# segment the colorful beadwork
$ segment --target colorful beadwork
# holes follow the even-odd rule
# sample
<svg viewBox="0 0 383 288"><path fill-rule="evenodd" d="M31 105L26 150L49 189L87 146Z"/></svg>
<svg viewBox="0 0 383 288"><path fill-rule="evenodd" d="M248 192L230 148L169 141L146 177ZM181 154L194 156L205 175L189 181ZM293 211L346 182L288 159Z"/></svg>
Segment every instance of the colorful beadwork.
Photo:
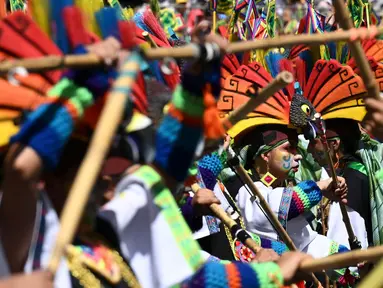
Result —
<svg viewBox="0 0 383 288"><path fill-rule="evenodd" d="M169 189L163 184L161 176L152 168L148 166L143 166L133 173L151 188L151 191L154 197L154 203L159 207L171 229L174 237L179 244L179 248L192 269L197 270L203 263L203 259L200 253L200 248L197 242L193 238L190 229L183 218L175 201Z"/></svg>
<svg viewBox="0 0 383 288"><path fill-rule="evenodd" d="M290 207L288 214L288 220L292 219L300 215L304 212L309 211L313 207L318 204L322 197L321 191L315 182L311 180L307 181L301 181L298 185L294 186L292 196Z"/></svg>

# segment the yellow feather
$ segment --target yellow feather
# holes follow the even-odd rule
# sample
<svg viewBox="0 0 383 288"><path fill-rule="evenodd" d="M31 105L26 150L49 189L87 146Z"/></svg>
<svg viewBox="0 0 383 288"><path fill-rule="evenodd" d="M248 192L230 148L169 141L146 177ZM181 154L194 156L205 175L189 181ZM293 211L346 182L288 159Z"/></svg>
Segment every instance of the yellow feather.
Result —
<svg viewBox="0 0 383 288"><path fill-rule="evenodd" d="M34 20L42 30L43 31L49 36L51 36L50 32L49 15L50 15L49 8L49 0L31 0L28 2L28 6L30 10L31 15Z"/></svg>
<svg viewBox="0 0 383 288"><path fill-rule="evenodd" d="M123 12L125 16L126 20L131 20L129 19L133 18L134 14L134 10L131 8L123 8Z"/></svg>
<svg viewBox="0 0 383 288"><path fill-rule="evenodd" d="M100 36L101 36L101 33L99 28L95 17L95 13L104 7L104 3L103 0L75 0L75 4L81 9L84 14L85 20L84 22L88 30Z"/></svg>

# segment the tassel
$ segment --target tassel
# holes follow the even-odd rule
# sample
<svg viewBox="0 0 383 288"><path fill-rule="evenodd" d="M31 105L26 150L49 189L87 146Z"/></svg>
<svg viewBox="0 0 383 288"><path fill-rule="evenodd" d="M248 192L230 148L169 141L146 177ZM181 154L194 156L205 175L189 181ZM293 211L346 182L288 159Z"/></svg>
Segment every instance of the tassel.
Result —
<svg viewBox="0 0 383 288"><path fill-rule="evenodd" d="M225 131L221 123L221 121L218 115L218 110L216 106L216 101L211 91L212 91L211 86L208 84L205 89L204 94L204 103L205 109L203 117L204 134L207 139L214 139L214 140L222 138L225 134Z"/></svg>

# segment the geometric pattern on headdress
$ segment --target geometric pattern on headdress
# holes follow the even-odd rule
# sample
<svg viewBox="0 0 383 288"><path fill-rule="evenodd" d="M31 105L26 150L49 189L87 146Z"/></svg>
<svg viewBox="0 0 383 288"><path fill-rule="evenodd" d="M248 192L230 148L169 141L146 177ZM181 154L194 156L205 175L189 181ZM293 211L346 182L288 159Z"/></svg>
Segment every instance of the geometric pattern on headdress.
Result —
<svg viewBox="0 0 383 288"><path fill-rule="evenodd" d="M271 75L257 62L254 62L248 65L241 65L234 74L226 79L217 106L221 117L224 117L237 108L248 101L249 99L247 92L250 86L254 86L260 88L267 86L273 79ZM246 118L242 120L230 129L229 133L233 138L243 133L249 128L265 124L275 124L288 125L289 121L290 103L287 96L281 90L272 96L264 103L259 106L252 112L248 114Z"/></svg>
<svg viewBox="0 0 383 288"><path fill-rule="evenodd" d="M221 65L221 86L224 86L226 79L234 74L240 66L239 60L238 59L235 54L225 54L225 55L223 58Z"/></svg>
<svg viewBox="0 0 383 288"><path fill-rule="evenodd" d="M380 91L383 91L383 41L376 39L371 39L362 41L362 46L366 56L367 56L371 68L374 74L376 80L379 86ZM351 58L346 64L352 68L356 74L361 74L357 65L354 58Z"/></svg>
<svg viewBox="0 0 383 288"><path fill-rule="evenodd" d="M305 87L303 91L304 96L311 102L317 112L321 113L324 119L343 118L361 121L365 115L366 111L364 106L363 99L366 93L362 79L355 73L351 67L342 65L336 60L320 60L316 62Z"/></svg>
<svg viewBox="0 0 383 288"><path fill-rule="evenodd" d="M281 90L272 96L264 103L259 106L244 119L229 130L229 134L233 137L237 137L253 127L268 124L275 124L286 125L300 123L304 118L301 117L299 122L289 116L302 113L301 109L302 105L306 104L311 108L311 112L315 111L321 113L324 119L341 118L352 119L361 121L365 115L366 111L363 102L363 98L366 94L362 79L355 73L351 67L342 65L335 60L319 60L315 64L309 77L305 81L303 92L303 96L295 95L292 100L291 96L284 93L285 90ZM274 79L258 62L254 62L248 65L241 65L232 76L226 78L218 103L218 108L221 117L225 117L231 112L249 100L247 93L249 87L253 85L260 88L267 86Z"/></svg>

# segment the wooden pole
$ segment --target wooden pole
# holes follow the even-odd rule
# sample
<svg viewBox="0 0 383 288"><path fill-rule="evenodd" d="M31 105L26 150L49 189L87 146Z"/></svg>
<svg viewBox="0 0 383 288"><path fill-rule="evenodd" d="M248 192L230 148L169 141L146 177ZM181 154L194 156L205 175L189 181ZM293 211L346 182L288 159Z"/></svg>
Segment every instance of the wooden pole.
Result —
<svg viewBox="0 0 383 288"><path fill-rule="evenodd" d="M287 85L293 82L294 78L292 74L286 71L283 71L277 75L269 85L265 87L260 91L258 95L256 95L251 98L247 102L236 109L227 117L222 121L222 123L225 129L228 130L233 126L243 119L257 107L263 103L266 102L269 97L276 93Z"/></svg>
<svg viewBox="0 0 383 288"><path fill-rule="evenodd" d="M368 274L358 286L358 288L373 288L371 287L378 288L383 288L383 260L380 260L379 264Z"/></svg>
<svg viewBox="0 0 383 288"><path fill-rule="evenodd" d="M354 41L348 43L352 54L360 71L360 75L363 80L365 86L367 91L367 97L372 97L376 99L380 99L380 90L375 78L371 70L370 65L364 51L360 41ZM339 25L342 29L347 31L354 28L352 20L346 8L344 0L332 0L335 11L335 15Z"/></svg>
<svg viewBox="0 0 383 288"><path fill-rule="evenodd" d="M330 148L328 144L326 135L325 134L325 130L323 124L323 120L320 114L316 113L314 116L315 118L316 124L319 129L321 142L325 149L325 155L328 166L332 177L333 185L337 185L338 183L337 175L334 166L332 159L330 155ZM343 203L339 202L340 207L343 221L345 225L349 238L350 249L360 249L361 247L360 243L355 235L345 206Z"/></svg>
<svg viewBox="0 0 383 288"><path fill-rule="evenodd" d="M216 204L211 204L209 208L211 209L215 216L221 220L223 224L227 226L231 231L233 227L238 226L238 224L230 217L227 214L220 205ZM255 253L256 253L263 248L259 247L255 241L251 238L247 238L243 244L246 246ZM193 192L197 193L196 192L200 189L200 186L196 183L191 186Z"/></svg>
<svg viewBox="0 0 383 288"><path fill-rule="evenodd" d="M142 32L142 35L145 39L150 45L153 48L158 48L157 44L155 42L148 32L147 31L143 31L145 32Z"/></svg>
<svg viewBox="0 0 383 288"><path fill-rule="evenodd" d="M268 49L282 47L289 47L300 44L307 45L321 45L328 42L349 41L353 35L366 35L367 38L371 37L373 38L383 34L383 26L376 29L378 30L361 28L351 31L341 31L318 34L284 35L284 36L253 41L243 41L229 44L228 48L226 52L231 53L243 52L258 49ZM51 56L25 59L20 60L4 61L0 63L0 74L8 73L8 71L16 67L24 67L30 72L40 72L65 68L81 68L102 65L103 63L101 59L95 55L91 54L83 55ZM182 47L174 48L164 48L148 49L143 52L146 58L150 60L159 60L167 57L176 58L198 58L200 54L198 46L191 44ZM371 79L375 78L372 75Z"/></svg>
<svg viewBox="0 0 383 288"><path fill-rule="evenodd" d="M140 56L135 53L130 55L122 67L120 75L115 82L105 105L103 109L86 155L77 174L63 210L60 222L60 228L55 245L48 267L48 271L54 275L66 248L72 241L89 197L90 193L99 174L102 163L109 150L113 137L122 118L127 100L132 86L135 82L135 79L140 66Z"/></svg>
<svg viewBox="0 0 383 288"><path fill-rule="evenodd" d="M355 266L359 263L366 261L371 262L375 262L380 260L383 256L383 246L379 246L371 248L364 250L356 250L348 252L340 253L319 259L311 260L307 260L302 263L299 269L304 272L318 272L324 270L334 269ZM383 273L383 264L380 271L380 279L382 279ZM377 287L373 285L371 286L364 286L364 288L373 288ZM362 286L358 286L359 288Z"/></svg>

